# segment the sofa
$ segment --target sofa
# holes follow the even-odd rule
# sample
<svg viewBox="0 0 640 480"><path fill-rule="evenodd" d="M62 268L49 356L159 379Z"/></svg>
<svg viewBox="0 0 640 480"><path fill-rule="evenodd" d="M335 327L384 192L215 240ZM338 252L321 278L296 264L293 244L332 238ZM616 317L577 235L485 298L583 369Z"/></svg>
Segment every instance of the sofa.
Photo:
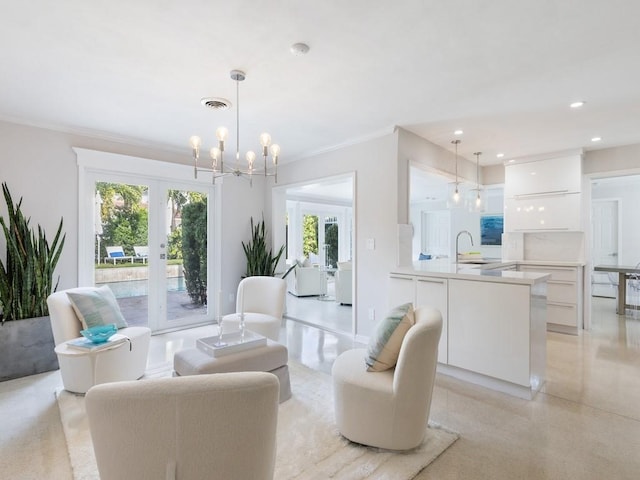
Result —
<svg viewBox="0 0 640 480"><path fill-rule="evenodd" d="M326 274L319 267L311 266L302 266L298 265L294 269L286 278L288 292L298 297L323 295L327 293L327 281Z"/></svg>

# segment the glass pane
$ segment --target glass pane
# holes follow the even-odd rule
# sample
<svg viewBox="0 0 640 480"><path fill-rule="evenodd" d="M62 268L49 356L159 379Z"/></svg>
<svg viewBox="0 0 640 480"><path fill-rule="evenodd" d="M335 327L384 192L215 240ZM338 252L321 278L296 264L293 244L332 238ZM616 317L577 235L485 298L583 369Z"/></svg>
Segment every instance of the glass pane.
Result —
<svg viewBox="0 0 640 480"><path fill-rule="evenodd" d="M148 243L148 187L144 185L136 185L120 183L97 182L95 186L94 199L95 264L95 286L108 285L116 296L124 317L130 326L148 326L148 291L149 287L147 258L145 254Z"/></svg>
<svg viewBox="0 0 640 480"><path fill-rule="evenodd" d="M207 209L207 195L199 192L170 189L167 193L167 214L166 249L167 255L166 274L167 322L178 321L192 323L205 321L207 312Z"/></svg>

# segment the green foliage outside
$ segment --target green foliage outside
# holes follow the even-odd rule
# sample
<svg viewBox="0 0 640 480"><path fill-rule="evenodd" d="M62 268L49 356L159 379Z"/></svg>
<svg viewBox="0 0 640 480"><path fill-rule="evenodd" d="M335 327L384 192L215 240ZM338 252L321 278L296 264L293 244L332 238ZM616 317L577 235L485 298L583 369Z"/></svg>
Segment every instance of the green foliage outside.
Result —
<svg viewBox="0 0 640 480"><path fill-rule="evenodd" d="M329 246L327 250L327 256L326 263L336 268L338 260L338 225L339 224L335 223L325 225L325 243Z"/></svg>
<svg viewBox="0 0 640 480"><path fill-rule="evenodd" d="M183 263L183 267L187 291L193 302L201 305L207 303L206 288L207 266L206 246L207 242L207 221L206 194L197 192L188 192L180 190L168 190L168 205L171 209L170 232L167 236L167 263ZM147 186L102 182L98 182L95 187L102 199L100 215L103 232L100 238L100 258L106 257L106 246L122 246L126 255L134 255L134 246L148 246L148 208L142 201L147 193ZM119 268L146 267L143 263L124 263L108 264L100 263L97 268Z"/></svg>
<svg viewBox="0 0 640 480"><path fill-rule="evenodd" d="M103 232L100 243L101 247L100 258L106 257L106 246L122 246L126 255L134 255L133 246L146 246L148 242L148 211L141 202L147 191L147 186L132 185L116 183L98 182L96 188L102 198L101 213L101 218L103 226Z"/></svg>
<svg viewBox="0 0 640 480"><path fill-rule="evenodd" d="M310 253L318 254L318 217L314 215L303 215L303 255L308 258Z"/></svg>
<svg viewBox="0 0 640 480"><path fill-rule="evenodd" d="M183 258L182 249L182 226L177 226L171 231L167 237L167 258L170 260L181 259Z"/></svg>
<svg viewBox="0 0 640 480"><path fill-rule="evenodd" d="M207 303L207 204L204 200L186 204L182 208L182 254L186 288L191 299L195 304L203 305Z"/></svg>
<svg viewBox="0 0 640 480"><path fill-rule="evenodd" d="M14 205L8 186L3 182L2 187L8 213L8 224L3 216L0 221L6 244L6 264L0 258L0 306L2 310L0 317L2 321L16 320L39 317L48 315L47 297L57 289L58 282L53 286L53 274L63 248L66 235L62 235L63 220L61 219L51 246L43 229L38 224L37 233L29 226L30 218L26 218L21 210L22 198Z"/></svg>

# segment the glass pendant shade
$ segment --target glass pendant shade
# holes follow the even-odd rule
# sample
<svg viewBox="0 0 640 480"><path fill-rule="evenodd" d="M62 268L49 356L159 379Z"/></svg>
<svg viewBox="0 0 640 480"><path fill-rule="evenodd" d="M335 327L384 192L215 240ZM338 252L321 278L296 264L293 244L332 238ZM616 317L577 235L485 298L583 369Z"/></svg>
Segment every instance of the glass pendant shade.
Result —
<svg viewBox="0 0 640 480"><path fill-rule="evenodd" d="M462 184L454 182L448 184L447 205L448 208L461 208L466 204L466 200Z"/></svg>
<svg viewBox="0 0 640 480"><path fill-rule="evenodd" d="M479 180L479 158L482 152L473 152L476 157L476 188L470 190L469 194L468 203L470 212L483 212L486 204L483 193L483 190L480 185Z"/></svg>
<svg viewBox="0 0 640 480"><path fill-rule="evenodd" d="M466 203L470 212L484 212L486 207L486 202L484 190L480 188L473 188L468 191L467 199Z"/></svg>

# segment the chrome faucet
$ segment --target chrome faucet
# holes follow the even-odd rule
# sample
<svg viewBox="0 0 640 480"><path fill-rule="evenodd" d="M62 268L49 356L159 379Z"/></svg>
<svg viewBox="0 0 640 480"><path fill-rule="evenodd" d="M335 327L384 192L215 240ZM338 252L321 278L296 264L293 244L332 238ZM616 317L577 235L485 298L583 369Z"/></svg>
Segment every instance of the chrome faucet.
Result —
<svg viewBox="0 0 640 480"><path fill-rule="evenodd" d="M462 230L457 234L456 239L456 264L458 263L459 255L459 239L461 234L466 233L469 237L471 242L471 246L475 245L473 244L473 238L470 232L466 230Z"/></svg>

